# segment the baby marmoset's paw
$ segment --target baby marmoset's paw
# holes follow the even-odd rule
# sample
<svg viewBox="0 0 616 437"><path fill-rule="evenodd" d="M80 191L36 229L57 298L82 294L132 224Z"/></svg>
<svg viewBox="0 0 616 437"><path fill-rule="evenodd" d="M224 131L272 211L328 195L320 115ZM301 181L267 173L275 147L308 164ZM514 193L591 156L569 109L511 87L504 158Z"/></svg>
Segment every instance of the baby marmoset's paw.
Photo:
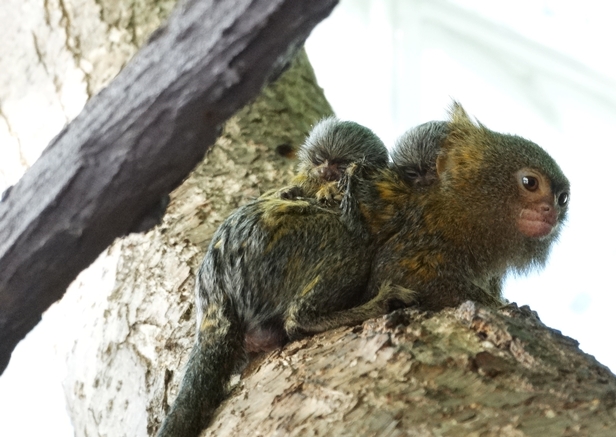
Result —
<svg viewBox="0 0 616 437"><path fill-rule="evenodd" d="M337 181L333 181L322 185L315 195L316 199L321 203L327 206L333 206L340 203L342 199L343 195L341 190Z"/></svg>

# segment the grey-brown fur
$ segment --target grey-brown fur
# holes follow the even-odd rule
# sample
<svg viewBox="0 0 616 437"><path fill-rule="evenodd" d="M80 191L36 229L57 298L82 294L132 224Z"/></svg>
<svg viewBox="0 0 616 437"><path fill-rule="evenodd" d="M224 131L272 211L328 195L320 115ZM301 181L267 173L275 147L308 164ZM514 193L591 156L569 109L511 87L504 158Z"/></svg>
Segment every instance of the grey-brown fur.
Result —
<svg viewBox="0 0 616 437"><path fill-rule="evenodd" d="M310 172L313 168L317 168L326 162L337 166L340 171L336 179L339 179L348 165L353 162L364 162L375 167L383 167L387 165L389 159L387 150L380 139L371 131L365 127L351 121L341 121L334 117L328 117L316 124L298 152L298 173Z"/></svg>
<svg viewBox="0 0 616 437"><path fill-rule="evenodd" d="M448 124L444 121L431 121L417 126L407 131L397 140L395 146L391 151L392 167L396 172L410 184L418 187L427 186L435 182L438 177L436 173L436 160L442 144L447 136L448 130Z"/></svg>
<svg viewBox="0 0 616 437"><path fill-rule="evenodd" d="M388 152L381 140L368 128L351 121L341 121L334 117L328 117L317 123L298 151L298 159L297 174L290 186L279 190L274 190L266 195L284 199L314 198L324 205L337 207L340 203L344 192L340 183L346 170L352 163L361 164L362 171L372 173L377 169L386 167L388 162Z"/></svg>

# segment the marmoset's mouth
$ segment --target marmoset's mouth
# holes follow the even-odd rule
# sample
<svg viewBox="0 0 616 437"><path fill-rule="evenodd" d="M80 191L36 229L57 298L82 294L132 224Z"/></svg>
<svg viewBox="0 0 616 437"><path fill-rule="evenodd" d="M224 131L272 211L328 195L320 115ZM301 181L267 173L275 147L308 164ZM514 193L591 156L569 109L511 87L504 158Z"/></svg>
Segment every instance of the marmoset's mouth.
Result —
<svg viewBox="0 0 616 437"><path fill-rule="evenodd" d="M534 208L526 208L522 210L518 220L518 228L525 236L533 238L540 238L549 235L553 230L557 222L558 215L555 209L549 205L545 204L541 204Z"/></svg>

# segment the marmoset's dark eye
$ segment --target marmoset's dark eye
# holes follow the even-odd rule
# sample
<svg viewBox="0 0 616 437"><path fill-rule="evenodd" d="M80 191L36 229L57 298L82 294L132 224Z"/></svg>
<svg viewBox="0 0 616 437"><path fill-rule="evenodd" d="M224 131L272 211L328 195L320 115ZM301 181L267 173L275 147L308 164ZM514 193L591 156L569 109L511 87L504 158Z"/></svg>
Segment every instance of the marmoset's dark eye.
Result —
<svg viewBox="0 0 616 437"><path fill-rule="evenodd" d="M529 191L535 191L537 190L539 186L539 182L537 178L533 176L522 176L522 185Z"/></svg>
<svg viewBox="0 0 616 437"><path fill-rule="evenodd" d="M416 179L420 177L420 175L418 171L417 170L407 169L409 170L405 170L405 173L408 178L412 179Z"/></svg>
<svg viewBox="0 0 616 437"><path fill-rule="evenodd" d="M566 205L568 205L567 204L569 200L569 193L567 192L563 192L559 195L558 200L558 205L562 207Z"/></svg>

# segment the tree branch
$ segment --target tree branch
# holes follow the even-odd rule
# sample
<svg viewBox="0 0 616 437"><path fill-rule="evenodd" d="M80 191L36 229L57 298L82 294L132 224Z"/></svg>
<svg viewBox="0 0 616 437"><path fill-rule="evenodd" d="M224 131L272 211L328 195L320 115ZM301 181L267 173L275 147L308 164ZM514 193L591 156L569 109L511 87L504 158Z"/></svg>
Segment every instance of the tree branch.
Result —
<svg viewBox="0 0 616 437"><path fill-rule="evenodd" d="M247 370L227 400L223 402L211 424L201 437L232 437L248 435L449 436L613 436L616 425L616 378L609 370L577 347L577 342L544 325L530 309L512 304L497 311L479 306L469 301L456 308L430 313L409 309L399 310L382 318L369 320L360 326L329 331L288 345L270 354Z"/></svg>
<svg viewBox="0 0 616 437"><path fill-rule="evenodd" d="M264 84L278 74L305 40L313 27L330 13L337 0L229 0L222 2L187 0L179 3L166 25L158 29L143 48L109 86L89 101L81 114L60 133L0 204L0 373L4 370L15 346L40 319L42 312L62 296L67 286L113 239L139 227L153 207L189 173L215 139L219 125L258 93Z"/></svg>

